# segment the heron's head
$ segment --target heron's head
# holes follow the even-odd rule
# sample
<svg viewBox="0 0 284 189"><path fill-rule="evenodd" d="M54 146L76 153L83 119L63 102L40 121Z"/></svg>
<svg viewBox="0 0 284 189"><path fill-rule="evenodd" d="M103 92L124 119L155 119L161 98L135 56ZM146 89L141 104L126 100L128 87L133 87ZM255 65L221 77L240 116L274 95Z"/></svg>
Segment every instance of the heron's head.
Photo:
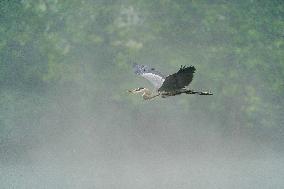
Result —
<svg viewBox="0 0 284 189"><path fill-rule="evenodd" d="M137 94L143 92L144 92L145 88L144 87L140 87L132 90L128 90L128 92L135 94Z"/></svg>

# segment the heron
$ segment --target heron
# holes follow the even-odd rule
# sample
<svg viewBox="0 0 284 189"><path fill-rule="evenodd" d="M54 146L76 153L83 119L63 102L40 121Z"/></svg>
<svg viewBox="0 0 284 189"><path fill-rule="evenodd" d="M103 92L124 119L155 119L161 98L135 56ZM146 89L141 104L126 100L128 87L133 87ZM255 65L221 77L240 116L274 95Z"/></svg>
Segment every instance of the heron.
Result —
<svg viewBox="0 0 284 189"><path fill-rule="evenodd" d="M143 100L149 100L159 96L163 98L174 96L182 94L187 94L210 95L214 95L210 92L204 91L197 91L186 88L192 81L194 72L195 74L196 68L193 66L181 66L179 70L176 73L166 76L161 73L154 68L146 65L134 64L133 66L135 74L141 76L151 82L155 89L151 91L150 89L143 87L132 89L127 92L134 94L142 94Z"/></svg>

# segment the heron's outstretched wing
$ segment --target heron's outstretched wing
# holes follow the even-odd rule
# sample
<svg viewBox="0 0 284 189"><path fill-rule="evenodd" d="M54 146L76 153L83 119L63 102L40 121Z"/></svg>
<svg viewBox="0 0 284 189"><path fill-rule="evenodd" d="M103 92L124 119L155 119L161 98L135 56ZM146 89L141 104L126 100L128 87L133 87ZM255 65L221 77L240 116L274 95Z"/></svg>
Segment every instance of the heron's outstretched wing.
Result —
<svg viewBox="0 0 284 189"><path fill-rule="evenodd" d="M182 65L178 72L173 74L166 77L165 80L162 85L158 90L161 91L166 91L168 92L177 90L181 89L190 84L193 78L193 74L195 71L196 70L194 66L187 67Z"/></svg>
<svg viewBox="0 0 284 189"><path fill-rule="evenodd" d="M157 71L153 68L151 68L148 66L144 65L134 64L133 66L135 74L140 75L152 83L156 89L159 89L162 85L165 80L165 78L161 73Z"/></svg>

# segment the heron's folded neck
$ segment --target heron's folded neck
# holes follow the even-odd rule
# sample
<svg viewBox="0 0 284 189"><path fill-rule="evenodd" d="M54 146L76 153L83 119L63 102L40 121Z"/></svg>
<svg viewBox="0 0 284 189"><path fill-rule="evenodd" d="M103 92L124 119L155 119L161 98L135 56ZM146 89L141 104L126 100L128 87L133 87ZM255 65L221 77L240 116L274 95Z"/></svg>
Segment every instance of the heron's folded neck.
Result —
<svg viewBox="0 0 284 189"><path fill-rule="evenodd" d="M143 88L143 92L142 96L144 100L147 100L151 98L152 92L148 89L145 88L144 90Z"/></svg>
<svg viewBox="0 0 284 189"><path fill-rule="evenodd" d="M134 94L142 94L142 96L144 100L148 100L160 95L160 93L159 93L155 95L153 95L153 94L149 89L145 88L137 88L139 89L130 90L128 91Z"/></svg>

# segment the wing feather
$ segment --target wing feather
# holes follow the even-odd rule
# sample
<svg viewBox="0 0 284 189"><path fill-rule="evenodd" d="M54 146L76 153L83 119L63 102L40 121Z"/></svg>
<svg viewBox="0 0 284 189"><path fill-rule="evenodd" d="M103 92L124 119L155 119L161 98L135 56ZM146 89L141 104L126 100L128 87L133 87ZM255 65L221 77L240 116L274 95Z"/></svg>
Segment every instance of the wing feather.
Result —
<svg viewBox="0 0 284 189"><path fill-rule="evenodd" d="M165 78L161 73L157 71L153 68L150 68L149 66L134 64L134 72L138 75L142 76L143 77L152 83L156 89L159 89L162 85L165 80Z"/></svg>
<svg viewBox="0 0 284 189"><path fill-rule="evenodd" d="M181 89L190 84L193 78L193 74L195 71L196 70L194 66L187 67L182 65L178 72L173 74L166 77L165 80L162 85L158 90L159 91L166 91L168 92L177 90Z"/></svg>

